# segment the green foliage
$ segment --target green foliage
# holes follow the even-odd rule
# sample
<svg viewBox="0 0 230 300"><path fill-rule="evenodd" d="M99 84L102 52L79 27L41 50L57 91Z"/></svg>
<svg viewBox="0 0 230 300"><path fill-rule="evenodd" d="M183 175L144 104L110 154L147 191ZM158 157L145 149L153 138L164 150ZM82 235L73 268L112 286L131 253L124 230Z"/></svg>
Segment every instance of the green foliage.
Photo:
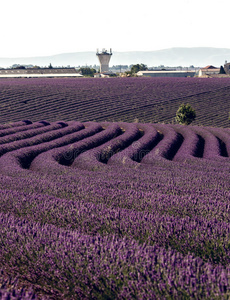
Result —
<svg viewBox="0 0 230 300"><path fill-rule="evenodd" d="M139 72L137 71L141 71L148 70L147 66L144 64L135 64L137 65L133 65L131 68L131 73L133 74Z"/></svg>
<svg viewBox="0 0 230 300"><path fill-rule="evenodd" d="M15 69L26 69L25 66L21 65L14 68Z"/></svg>
<svg viewBox="0 0 230 300"><path fill-rule="evenodd" d="M194 121L196 117L196 113L195 111L189 103L185 104L181 104L178 110L177 110L175 119L177 123L185 125L189 125L192 121Z"/></svg>
<svg viewBox="0 0 230 300"><path fill-rule="evenodd" d="M222 65L220 68L220 70L219 74L226 74L225 70L224 69Z"/></svg>
<svg viewBox="0 0 230 300"><path fill-rule="evenodd" d="M82 75L86 76L93 77L96 72L96 70L92 68L86 67L82 67L79 69L79 73L80 71Z"/></svg>
<svg viewBox="0 0 230 300"><path fill-rule="evenodd" d="M113 73L112 73L108 76L111 77L117 77L117 74Z"/></svg>
<svg viewBox="0 0 230 300"><path fill-rule="evenodd" d="M125 74L127 77L131 77L132 76L132 72L130 71L125 71Z"/></svg>

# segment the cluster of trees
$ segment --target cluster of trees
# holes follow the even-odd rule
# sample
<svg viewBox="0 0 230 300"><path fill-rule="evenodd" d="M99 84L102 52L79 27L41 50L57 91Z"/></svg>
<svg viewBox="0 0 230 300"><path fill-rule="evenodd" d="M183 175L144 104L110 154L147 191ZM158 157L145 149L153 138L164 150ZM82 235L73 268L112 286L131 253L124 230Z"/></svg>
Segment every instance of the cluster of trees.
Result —
<svg viewBox="0 0 230 300"><path fill-rule="evenodd" d="M146 65L142 63L140 64L136 64L131 67L131 72L132 74L136 73L140 71L144 71L149 69L148 68L147 65Z"/></svg>
<svg viewBox="0 0 230 300"><path fill-rule="evenodd" d="M94 77L94 75L97 71L93 68L87 67L82 67L78 70L83 76Z"/></svg>
<svg viewBox="0 0 230 300"><path fill-rule="evenodd" d="M136 64L131 66L131 70L129 71L125 71L126 75L133 76L139 71L146 70L148 70L148 66L142 63L140 64ZM77 71L81 72L82 75L85 76L93 77L96 72L97 72L96 69L88 67L82 67Z"/></svg>
<svg viewBox="0 0 230 300"><path fill-rule="evenodd" d="M12 66L12 69L26 69L28 68L39 69L42 67L35 65L36 66L30 65L18 65L16 64ZM49 69L53 69L54 68L51 63L50 63L48 67Z"/></svg>
<svg viewBox="0 0 230 300"><path fill-rule="evenodd" d="M142 63L141 64L137 64L133 65L132 66L130 71L126 71L126 73L125 71L126 75L130 76L134 76L137 72L142 71L148 70L148 69L147 65L146 65Z"/></svg>

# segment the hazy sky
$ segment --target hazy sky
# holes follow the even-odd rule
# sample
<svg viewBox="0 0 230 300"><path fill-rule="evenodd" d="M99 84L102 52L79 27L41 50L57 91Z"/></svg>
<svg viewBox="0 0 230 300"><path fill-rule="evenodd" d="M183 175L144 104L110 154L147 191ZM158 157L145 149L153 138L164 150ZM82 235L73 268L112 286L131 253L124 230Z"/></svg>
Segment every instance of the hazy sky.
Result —
<svg viewBox="0 0 230 300"><path fill-rule="evenodd" d="M229 18L230 0L123 0L96 0L0 0L0 7L1 14L0 21L1 34L0 57L12 57L39 56L57 54L68 52L94 51L98 48L111 48L115 51L147 51L163 49L174 47L205 47L230 48L229 27Z"/></svg>

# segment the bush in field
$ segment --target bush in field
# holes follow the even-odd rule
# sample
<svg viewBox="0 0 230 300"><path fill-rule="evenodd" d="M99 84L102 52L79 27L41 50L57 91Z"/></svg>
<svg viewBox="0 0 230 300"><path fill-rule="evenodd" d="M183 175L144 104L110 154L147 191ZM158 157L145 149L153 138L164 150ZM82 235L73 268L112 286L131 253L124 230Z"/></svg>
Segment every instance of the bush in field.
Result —
<svg viewBox="0 0 230 300"><path fill-rule="evenodd" d="M177 110L175 119L177 123L185 125L189 125L192 121L194 121L196 117L196 113L195 111L189 103L185 104L181 104L178 110Z"/></svg>

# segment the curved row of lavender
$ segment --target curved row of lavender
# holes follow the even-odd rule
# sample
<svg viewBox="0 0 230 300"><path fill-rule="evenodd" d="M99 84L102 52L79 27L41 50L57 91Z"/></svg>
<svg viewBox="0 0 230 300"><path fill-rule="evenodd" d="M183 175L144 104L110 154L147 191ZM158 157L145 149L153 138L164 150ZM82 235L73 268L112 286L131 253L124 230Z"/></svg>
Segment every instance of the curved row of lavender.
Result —
<svg viewBox="0 0 230 300"><path fill-rule="evenodd" d="M95 120L99 122L104 120L111 121L119 121L132 122L136 119L143 123L163 122L170 123L174 120L178 107L183 103L189 103L193 106L197 113L197 117L193 124L206 126L229 127L229 122L228 118L229 106L230 78L148 78L111 78L107 79L93 78L59 78L9 79L2 79L0 82L0 101L1 105L0 116L0 122L14 122L29 118L38 121L45 119L53 122L60 119L68 121L78 118L77 119L83 122Z"/></svg>
<svg viewBox="0 0 230 300"><path fill-rule="evenodd" d="M0 268L1 272L0 295L2 299L187 299L228 299L230 295L230 158L230 131L225 128L156 124L96 122L31 122L27 120L0 126Z"/></svg>

